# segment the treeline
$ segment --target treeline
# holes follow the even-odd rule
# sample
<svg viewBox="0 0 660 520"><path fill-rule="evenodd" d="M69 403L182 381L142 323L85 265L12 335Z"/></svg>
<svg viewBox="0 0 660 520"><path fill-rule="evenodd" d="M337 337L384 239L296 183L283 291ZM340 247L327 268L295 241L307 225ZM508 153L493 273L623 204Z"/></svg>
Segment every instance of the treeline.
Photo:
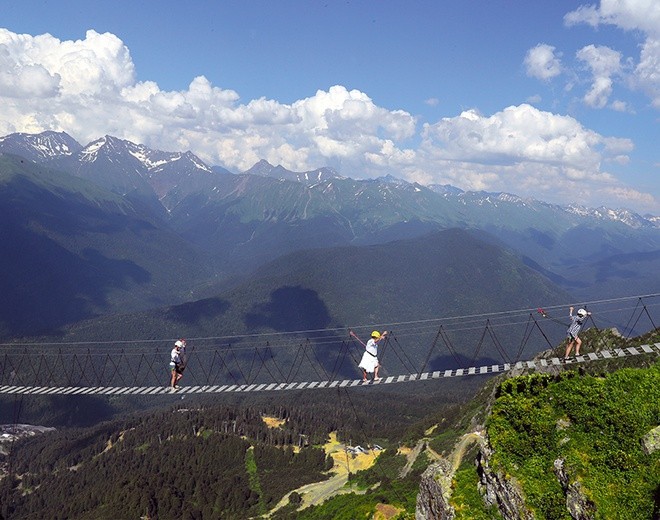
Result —
<svg viewBox="0 0 660 520"><path fill-rule="evenodd" d="M145 518L195 519L200 518L248 518L270 507L289 490L323 478L322 472L332 467L321 448L308 447L296 453L292 444L283 442L294 437L285 427L279 436L267 436L268 429L257 411L246 409L237 411L221 408L217 410L174 410L123 423L116 422L81 432L64 431L23 442L13 448L10 463L11 475L2 480L2 518L102 519ZM247 462L249 453L257 472L252 476ZM249 437L249 432L257 432L264 442Z"/></svg>
<svg viewBox="0 0 660 520"><path fill-rule="evenodd" d="M446 386L433 381L427 385L428 395L421 397L366 388L280 394L276 404L270 394L225 397L231 404L216 404L211 396L195 400L187 396L188 403L178 400L175 407L103 423L91 428L63 429L17 442L6 461L10 474L0 482L1 518L104 519L145 518L156 519L203 519L207 518L242 519L260 515L273 508L286 493L307 483L323 480L332 463L321 447L332 431L347 443L395 445L405 438L415 438L429 421L429 415L444 410L452 414L458 413L456 403L469 397L471 386L452 385L452 398L440 397ZM267 426L263 416L275 417L279 426Z"/></svg>

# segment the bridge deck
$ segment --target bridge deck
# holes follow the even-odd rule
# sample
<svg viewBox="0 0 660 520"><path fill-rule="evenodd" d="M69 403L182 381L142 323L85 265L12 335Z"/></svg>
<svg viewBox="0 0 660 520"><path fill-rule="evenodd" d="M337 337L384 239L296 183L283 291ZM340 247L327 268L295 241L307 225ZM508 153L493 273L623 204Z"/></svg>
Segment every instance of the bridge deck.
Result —
<svg viewBox="0 0 660 520"><path fill-rule="evenodd" d="M412 374L397 375L385 377L378 381L363 382L362 379L351 379L328 381L296 382L277 382L267 383L184 386L174 391L167 386L129 387L57 386L20 386L4 385L0 386L0 394L53 395L160 395L174 393L183 395L188 394L236 392L268 392L292 390L304 390L351 387L425 381L435 379L503 373L513 369L531 369L552 366L564 366L601 360L646 354L660 354L660 342L652 345L643 345L639 347L618 348L589 353L572 358L567 361L557 357L509 363Z"/></svg>

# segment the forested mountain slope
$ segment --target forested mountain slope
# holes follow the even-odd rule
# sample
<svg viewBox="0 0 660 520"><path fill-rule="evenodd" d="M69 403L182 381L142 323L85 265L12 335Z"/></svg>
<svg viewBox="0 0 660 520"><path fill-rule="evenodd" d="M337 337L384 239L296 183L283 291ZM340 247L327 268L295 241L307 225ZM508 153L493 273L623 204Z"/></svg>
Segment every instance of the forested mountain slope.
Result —
<svg viewBox="0 0 660 520"><path fill-rule="evenodd" d="M35 165L16 156L0 155L0 207L2 211L0 237L4 246L0 254L0 287L4 296L0 303L0 335L5 337L51 331L62 325L101 314L145 308L147 300L152 307L185 301L200 282L214 277L213 264L208 256L194 250L183 240L157 220L140 211L128 200L87 181Z"/></svg>
<svg viewBox="0 0 660 520"><path fill-rule="evenodd" d="M543 277L525 266L509 251L481 239L478 233L455 229L443 231L418 238L380 245L308 250L285 256L261 268L247 281L214 297L167 308L99 318L78 323L56 338L37 338L38 342L91 342L91 349L102 349L107 343L151 341L147 346L153 350L155 340L163 338L163 348L170 346L167 338L187 337L197 356L214 353L210 346L230 344L237 350L231 354L246 357L247 364L256 346L270 339L268 335L285 335L274 339L294 345L306 340L318 346L317 357L328 372L332 371L350 328L358 326L369 328L358 332L364 336L375 326L387 329L403 322L517 309L534 308L569 300L570 296ZM437 330L429 328L406 339L404 329L399 338L412 358L424 360ZM467 360L472 356L481 330L458 333L455 350ZM281 366L290 368L295 351L274 348L272 354ZM519 347L519 339L505 334L501 341L512 357ZM485 362L497 354L496 346L491 343L482 348L480 359ZM449 360L433 358L427 368L436 370ZM355 376L355 367L343 367L340 376Z"/></svg>

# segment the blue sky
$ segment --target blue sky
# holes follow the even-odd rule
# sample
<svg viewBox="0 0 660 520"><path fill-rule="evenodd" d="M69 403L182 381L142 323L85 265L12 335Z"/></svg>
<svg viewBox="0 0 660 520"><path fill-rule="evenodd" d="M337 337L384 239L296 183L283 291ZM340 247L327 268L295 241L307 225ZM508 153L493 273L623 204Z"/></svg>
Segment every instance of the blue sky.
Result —
<svg viewBox="0 0 660 520"><path fill-rule="evenodd" d="M0 19L0 133L64 130L83 144L108 134L166 151L193 151L209 164L217 164L240 173L262 158L298 172L328 165L355 179L389 174L424 184L451 184L467 190L503 191L552 202L628 208L660 215L660 169L658 119L660 104L660 3L653 0L605 0L594 4L564 1L318 1L312 0L246 1L68 2L25 0L5 3Z"/></svg>

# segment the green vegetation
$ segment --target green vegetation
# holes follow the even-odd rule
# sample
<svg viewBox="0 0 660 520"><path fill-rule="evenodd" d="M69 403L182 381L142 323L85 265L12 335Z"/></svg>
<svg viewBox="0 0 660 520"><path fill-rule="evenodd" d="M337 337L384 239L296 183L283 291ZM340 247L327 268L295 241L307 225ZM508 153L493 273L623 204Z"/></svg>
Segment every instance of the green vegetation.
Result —
<svg viewBox="0 0 660 520"><path fill-rule="evenodd" d="M600 520L650 520L657 513L660 476L660 452L645 453L640 439L660 423L660 362L650 355L580 364L577 369L552 367L511 378L491 378L476 392L473 378L423 382L424 394L395 393L398 388L359 387L355 389L307 391L283 394L276 404L268 394L226 395L221 405L215 397L187 396L186 409L180 399L177 406L83 428L49 432L15 443L11 452L11 473L0 480L0 517L16 519L42 517L79 520L130 518L239 519L264 517L290 492L288 504L272 513L272 520L367 519L385 508L399 520L413 519L421 475L438 453L459 466L453 478L450 502L458 520L495 520L500 518L497 506L486 506L475 461L484 438L480 433L484 427L493 450L490 467L505 478L516 479L526 503L538 520L569 520L566 485L558 479L556 468L561 467L571 489L569 500L579 500ZM320 448L335 431L340 441L353 445L379 444L385 448L370 468L350 474L347 487L324 502L298 511L304 501L303 485L326 480L334 460ZM430 449L421 451L408 471L407 459L396 448L425 446ZM626 346L660 342L659 331L625 342ZM598 345L595 335L588 343Z"/></svg>
<svg viewBox="0 0 660 520"><path fill-rule="evenodd" d="M364 518L366 520L372 518L379 504L389 504L403 511L396 518L400 520L413 519L419 482L419 474L412 474L405 478L397 480L383 480L381 485L362 494L346 494L334 496L321 505L308 507L300 511L295 511L292 507L284 508L273 515L273 520L351 520Z"/></svg>
<svg viewBox="0 0 660 520"><path fill-rule="evenodd" d="M495 505L488 507L484 502L483 498L478 489L478 475L472 459L467 463L462 464L454 477L454 492L449 504L453 507L456 515L454 520L497 520L501 518Z"/></svg>
<svg viewBox="0 0 660 520"><path fill-rule="evenodd" d="M642 437L660 424L660 362L646 369L627 368L599 377L570 371L554 376L541 374L518 377L503 382L487 423L488 432L494 452L492 463L494 468L514 477L521 483L529 506L533 508L538 518L568 518L565 494L553 472L555 461L562 459L570 482L579 482L586 500L593 503L600 518L621 518L640 519L652 517L660 478L660 452L645 454L642 445Z"/></svg>
<svg viewBox="0 0 660 520"><path fill-rule="evenodd" d="M420 476L428 465L429 461L425 454L416 459L410 472L403 478L399 476L406 463L406 457L397 453L395 448L388 448L380 454L371 468L350 474L348 484L357 487L361 492L338 495L331 498L322 504L297 511L293 504L280 510L272 517L276 520L290 520L343 519L350 520L360 518L371 519L378 507L383 504L390 505L401 511L395 518L399 520L405 520L414 518Z"/></svg>
<svg viewBox="0 0 660 520"><path fill-rule="evenodd" d="M91 428L65 429L44 434L15 443L11 451L12 474L0 479L0 516L7 518L98 519L137 518L148 515L152 518L208 518L241 519L258 516L274 508L287 493L305 484L325 480L333 462L320 447L327 439L330 432L337 431L341 439L364 445L377 442L386 447L377 465L353 477L367 491L365 495L353 495L370 512L380 503L396 504L410 513L414 510L420 472L424 469L421 459L406 479L397 479L405 458L396 455L396 442L432 409L456 409L456 404L447 399L463 399L470 395L469 386L452 385L450 393L444 384L428 384L428 395L421 397L384 392L375 399L371 389L354 389L349 400L344 392L323 391L284 394L277 404L268 395L224 396L233 403L220 405L212 398L195 400L190 398L186 408L176 407L163 411L145 412L130 418L103 423ZM280 510L281 518L297 518L294 507L300 505L300 495L292 495L289 506ZM276 417L282 423L276 428L268 427L262 416ZM314 510L320 512L338 507L334 499ZM302 436L309 440L309 446L295 451ZM340 498L340 504L350 504L351 498ZM347 516L353 506L345 505Z"/></svg>
<svg viewBox="0 0 660 520"><path fill-rule="evenodd" d="M284 508L276 513L272 518L275 520L356 520L361 519L368 520L372 518L375 510L375 503L373 497L365 495L352 495L340 495L332 498L320 506L313 506L300 511L296 511L294 507Z"/></svg>
<svg viewBox="0 0 660 520"><path fill-rule="evenodd" d="M249 480L249 489L261 498L263 496L263 492L261 488L259 477L257 470L257 466L254 454L254 447L251 446L245 453L245 467ZM262 500L260 499L257 509L260 515L266 512L265 506Z"/></svg>
<svg viewBox="0 0 660 520"><path fill-rule="evenodd" d="M176 410L111 424L80 432L55 432L24 443L12 452L12 461L17 477L3 479L0 501L3 505L2 516L14 519L39 517L56 519L87 518L103 519L136 518L147 515L151 518L216 518L239 519L261 514L270 508L290 489L321 479L326 467L325 452L316 448L308 448L297 454L291 449L246 440L242 436L248 431L257 431L260 415L244 410L238 414L222 407L204 412ZM32 493L24 494L21 489L33 489Z"/></svg>
<svg viewBox="0 0 660 520"><path fill-rule="evenodd" d="M349 474L349 484L355 484L361 489L367 489L384 481L390 481L396 478L405 465L406 461L405 456L396 453L396 449L388 449L381 453L376 459L374 466L366 470L362 470Z"/></svg>

